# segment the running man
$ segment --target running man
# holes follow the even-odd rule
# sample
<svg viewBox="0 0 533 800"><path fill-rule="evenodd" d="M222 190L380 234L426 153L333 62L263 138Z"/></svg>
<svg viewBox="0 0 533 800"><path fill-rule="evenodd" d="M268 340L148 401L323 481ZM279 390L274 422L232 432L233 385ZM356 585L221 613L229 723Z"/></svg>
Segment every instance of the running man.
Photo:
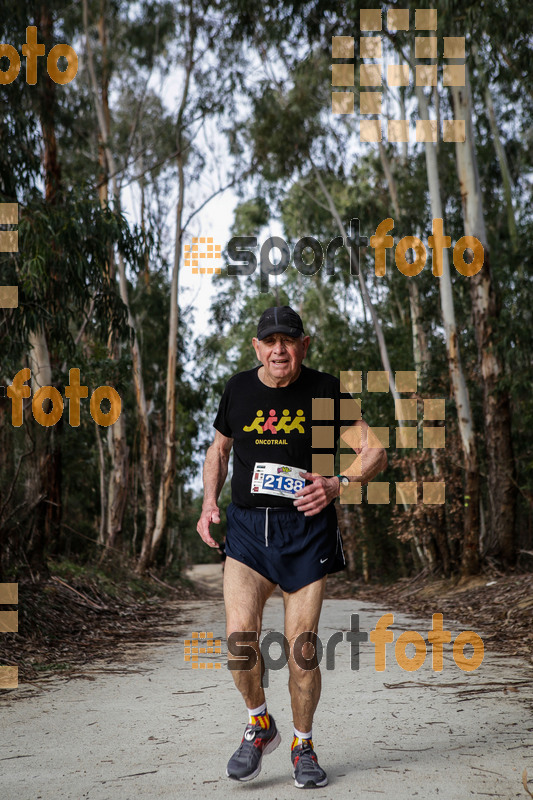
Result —
<svg viewBox="0 0 533 800"><path fill-rule="evenodd" d="M257 632L256 642L246 641L257 653L254 668L232 669L233 679L247 706L249 717L242 740L227 766L227 776L237 781L249 781L260 773L262 756L275 750L281 740L273 716L268 713L262 682L262 661L259 645L264 605L278 584L283 593L285 614L284 632L291 651L287 653L294 732L291 755L295 785L299 788L325 787L328 777L318 763L312 740L312 722L321 692L321 672L313 656L327 575L346 568L334 502L351 479L366 484L387 466L385 450L367 447L366 434L368 426L353 410L341 438L361 456L351 474L333 476L333 462L344 410L355 405L350 395L341 393L339 378L303 366L309 343L300 316L288 306L268 308L262 315L252 343L261 366L235 375L227 382L214 424L216 436L206 455L203 472L204 494L202 513L196 529L205 543L214 548L219 546L210 533L210 524L221 522L217 502L227 475L230 452L234 447L232 500L227 510L226 560L224 582L227 637L240 632ZM331 467L319 469L331 478L312 471L312 454L319 452ZM297 637L306 663L303 669L293 657L293 646Z"/></svg>

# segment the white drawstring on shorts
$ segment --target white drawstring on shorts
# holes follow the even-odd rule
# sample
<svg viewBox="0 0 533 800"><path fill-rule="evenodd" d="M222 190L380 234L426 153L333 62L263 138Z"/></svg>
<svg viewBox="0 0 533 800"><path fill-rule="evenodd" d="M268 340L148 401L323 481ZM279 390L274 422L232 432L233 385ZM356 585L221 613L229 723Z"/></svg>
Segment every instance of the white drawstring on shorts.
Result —
<svg viewBox="0 0 533 800"><path fill-rule="evenodd" d="M265 510L265 546L268 547L268 517L269 507L257 507Z"/></svg>

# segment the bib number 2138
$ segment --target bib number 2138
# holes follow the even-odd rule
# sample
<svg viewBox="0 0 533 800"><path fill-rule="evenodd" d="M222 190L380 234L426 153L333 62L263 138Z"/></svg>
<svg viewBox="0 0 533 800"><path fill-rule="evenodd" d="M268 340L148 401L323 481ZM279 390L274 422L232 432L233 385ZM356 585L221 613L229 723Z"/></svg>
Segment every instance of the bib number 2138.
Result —
<svg viewBox="0 0 533 800"><path fill-rule="evenodd" d="M297 479L280 475L276 476L268 473L264 478L263 485L263 489L269 489L276 488L285 492L294 493L305 486L305 481L302 479Z"/></svg>
<svg viewBox="0 0 533 800"><path fill-rule="evenodd" d="M304 488L305 484L305 480L300 476L300 472L305 472L303 468L294 467L273 463L268 463L264 462L255 464L252 478L251 493L266 494L285 497L291 497L298 491Z"/></svg>

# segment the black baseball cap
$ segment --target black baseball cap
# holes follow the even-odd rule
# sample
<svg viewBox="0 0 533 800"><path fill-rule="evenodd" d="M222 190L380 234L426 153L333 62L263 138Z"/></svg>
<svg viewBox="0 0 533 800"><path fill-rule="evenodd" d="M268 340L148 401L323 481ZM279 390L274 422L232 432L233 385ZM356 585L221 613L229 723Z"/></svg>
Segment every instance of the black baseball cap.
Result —
<svg viewBox="0 0 533 800"><path fill-rule="evenodd" d="M257 338L261 340L275 333L283 333L295 338L300 337L304 332L302 321L299 315L290 306L283 306L281 307L270 307L263 312L259 321L257 329Z"/></svg>

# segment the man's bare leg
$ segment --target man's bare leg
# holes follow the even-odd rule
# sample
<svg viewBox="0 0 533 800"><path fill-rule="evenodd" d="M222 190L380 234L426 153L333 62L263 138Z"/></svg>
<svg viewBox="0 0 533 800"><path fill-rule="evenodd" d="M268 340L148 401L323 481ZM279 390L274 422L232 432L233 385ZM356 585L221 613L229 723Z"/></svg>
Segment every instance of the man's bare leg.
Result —
<svg viewBox="0 0 533 800"><path fill-rule="evenodd" d="M294 642L301 633L310 631L317 635L319 619L326 585L326 576L318 581L308 585L293 593L283 593L285 608L285 635L290 645L289 672L289 688L291 699L294 727L301 731L310 731L312 727L313 716L320 697L321 687L321 675L318 665L313 669L305 669L298 665L294 659L293 652ZM303 658L311 658L314 653L314 646L308 642L303 645Z"/></svg>
<svg viewBox="0 0 533 800"><path fill-rule="evenodd" d="M267 599L272 593L276 585L268 580L252 569L230 557L226 558L224 574L224 597L226 613L226 632L228 637L233 633L243 631L257 632L257 642L242 642L255 648L257 655L256 665L250 670L232 670L233 679L248 708L257 708L265 702L265 695L261 683L261 656L259 648L259 641L262 625L263 610ZM231 662L231 655L227 658Z"/></svg>

